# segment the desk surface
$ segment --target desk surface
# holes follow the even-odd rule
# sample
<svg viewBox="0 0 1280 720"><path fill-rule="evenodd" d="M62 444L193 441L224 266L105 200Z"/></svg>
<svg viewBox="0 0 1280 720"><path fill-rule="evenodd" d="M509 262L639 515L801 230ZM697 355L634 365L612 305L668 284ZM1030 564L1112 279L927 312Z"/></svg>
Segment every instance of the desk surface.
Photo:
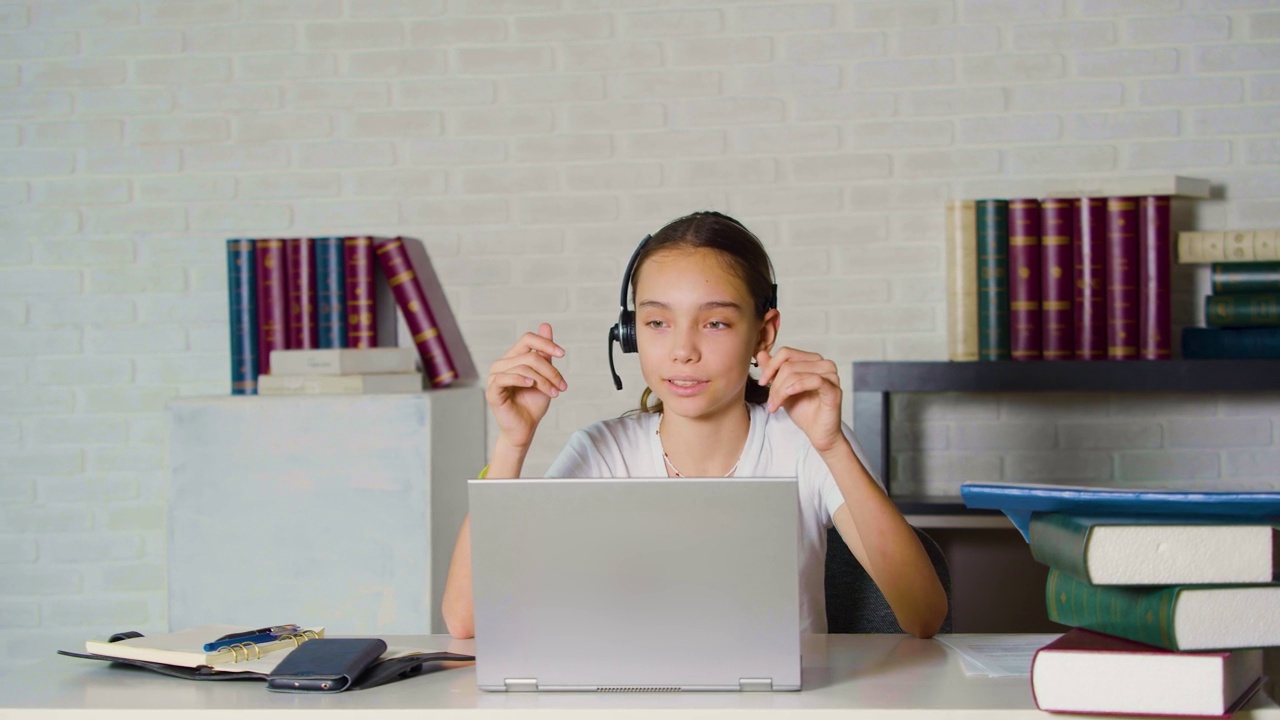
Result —
<svg viewBox="0 0 1280 720"><path fill-rule="evenodd" d="M320 696L271 693L259 681L199 682L166 677L145 670L87 660L56 656L0 678L0 718L108 717L137 719L140 711L158 716L226 718L264 710L324 710L347 716L421 714L422 709L434 710L432 717L463 716L474 719L513 711L549 717L613 710L631 714L660 712L667 717L718 717L736 709L788 718L798 711L844 717L853 709L859 717L936 717L941 714L971 718L1049 717L1034 709L1028 678L965 676L958 653L941 643L898 635L831 635L806 637L803 646L803 691L786 693L674 693L670 694L488 693L477 691L473 668L469 663L369 690ZM389 645L470 653L472 643L441 636L387 637ZM1234 718L1280 720L1280 706L1260 694Z"/></svg>

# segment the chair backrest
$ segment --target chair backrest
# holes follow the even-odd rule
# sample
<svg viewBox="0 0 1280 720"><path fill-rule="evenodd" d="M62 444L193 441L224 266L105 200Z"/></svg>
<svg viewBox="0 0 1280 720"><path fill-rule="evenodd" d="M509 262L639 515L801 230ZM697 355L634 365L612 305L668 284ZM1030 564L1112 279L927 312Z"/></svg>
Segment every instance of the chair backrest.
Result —
<svg viewBox="0 0 1280 720"><path fill-rule="evenodd" d="M875 583L858 561L835 529L828 530L827 552L825 566L825 585L826 611L829 633L903 633L887 601ZM922 530L913 527L934 566L947 596L948 610L940 632L950 632L952 623L951 592L951 579L945 557L940 546Z"/></svg>

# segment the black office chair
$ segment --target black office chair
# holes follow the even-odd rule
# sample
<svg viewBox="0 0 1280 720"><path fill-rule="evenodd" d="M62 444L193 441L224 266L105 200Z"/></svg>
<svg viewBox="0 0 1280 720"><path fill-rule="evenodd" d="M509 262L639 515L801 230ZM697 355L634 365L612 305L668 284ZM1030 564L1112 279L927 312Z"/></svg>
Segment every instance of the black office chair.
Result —
<svg viewBox="0 0 1280 720"><path fill-rule="evenodd" d="M849 549L834 527L828 530L828 541L825 565L825 585L826 611L829 633L903 633L887 601L877 586ZM951 581L946 559L939 545L923 531L913 527L931 560L946 593L948 604L947 614L939 632L946 633L951 631L952 620L951 599Z"/></svg>

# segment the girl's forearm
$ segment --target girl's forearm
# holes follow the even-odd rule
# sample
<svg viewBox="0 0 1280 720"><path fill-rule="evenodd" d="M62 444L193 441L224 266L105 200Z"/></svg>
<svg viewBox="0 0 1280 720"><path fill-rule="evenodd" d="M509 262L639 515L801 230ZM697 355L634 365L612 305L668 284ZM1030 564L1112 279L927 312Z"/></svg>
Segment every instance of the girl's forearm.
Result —
<svg viewBox="0 0 1280 720"><path fill-rule="evenodd" d="M874 481L846 441L822 456L842 494L866 562L866 570L882 592L903 629L916 636L930 637L940 628L947 611L946 595L931 561L915 533L892 501Z"/></svg>

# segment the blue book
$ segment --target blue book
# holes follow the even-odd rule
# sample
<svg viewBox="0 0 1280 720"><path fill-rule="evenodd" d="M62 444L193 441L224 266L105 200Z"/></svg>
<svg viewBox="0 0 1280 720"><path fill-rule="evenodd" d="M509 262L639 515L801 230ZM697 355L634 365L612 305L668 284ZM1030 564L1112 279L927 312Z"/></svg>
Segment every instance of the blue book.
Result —
<svg viewBox="0 0 1280 720"><path fill-rule="evenodd" d="M254 251L255 241L251 239L227 239L227 267L229 310L231 380L231 395L256 395L259 370L258 355L258 328L255 273L256 265Z"/></svg>
<svg viewBox="0 0 1280 720"><path fill-rule="evenodd" d="M1183 329L1181 341L1182 357L1190 359L1280 359L1280 327L1226 328L1209 328L1189 327Z"/></svg>
<svg viewBox="0 0 1280 720"><path fill-rule="evenodd" d="M1025 538L1029 538L1030 519L1033 512L1052 512L1097 515L1152 515L1188 518L1224 518L1274 520L1280 518L1280 491L1185 491L1000 483L966 483L961 486L961 498L968 508L1000 510L1009 518Z"/></svg>
<svg viewBox="0 0 1280 720"><path fill-rule="evenodd" d="M343 238L339 237L314 238L318 334L317 348L342 348L347 346L347 338Z"/></svg>

